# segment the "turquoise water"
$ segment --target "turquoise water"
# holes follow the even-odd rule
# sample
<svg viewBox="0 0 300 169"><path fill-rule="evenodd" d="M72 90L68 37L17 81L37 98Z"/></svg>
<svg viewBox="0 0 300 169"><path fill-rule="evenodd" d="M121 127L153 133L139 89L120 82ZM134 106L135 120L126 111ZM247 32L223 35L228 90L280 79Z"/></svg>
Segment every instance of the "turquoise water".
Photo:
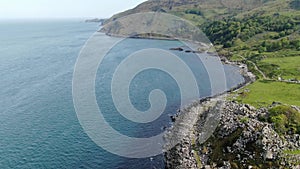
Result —
<svg viewBox="0 0 300 169"><path fill-rule="evenodd" d="M163 160L161 155L151 159L128 159L111 154L94 144L84 132L77 119L72 100L72 78L74 66L80 50L90 36L98 29L98 25L94 23L86 23L74 20L63 20L59 21L0 21L0 127L0 168L28 168L32 169L39 168L157 168L163 168ZM144 72L136 77L132 83L130 97L137 109L142 110L149 108L148 97L150 91L159 88L167 93L168 103L166 111L158 120L144 125L133 123L125 119L117 113L113 106L110 93L110 84L111 76L116 66L131 52L148 47L156 47L168 50L169 47L174 47L179 42L135 39L128 39L119 44L107 55L98 72L96 80L96 92L98 103L105 117L115 129L124 134L135 137L148 137L161 133L165 126L170 126L169 115L175 113L180 101L179 94L172 91L178 91L178 87L173 79L166 74L154 70ZM206 73L200 62L196 61L194 57L185 57L185 53L177 53L194 69L201 91L202 97L211 95ZM228 86L232 87L243 81L242 77L235 73L237 69L227 65L226 70L228 77Z"/></svg>

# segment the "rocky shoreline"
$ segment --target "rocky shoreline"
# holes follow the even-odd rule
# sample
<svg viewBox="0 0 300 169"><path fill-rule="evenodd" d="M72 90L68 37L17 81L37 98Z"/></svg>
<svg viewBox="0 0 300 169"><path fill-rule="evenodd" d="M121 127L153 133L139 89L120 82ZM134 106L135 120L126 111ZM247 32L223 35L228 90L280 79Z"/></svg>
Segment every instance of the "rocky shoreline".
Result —
<svg viewBox="0 0 300 169"><path fill-rule="evenodd" d="M207 169L254 168L285 168L300 169L300 155L291 153L283 153L287 151L291 152L300 150L300 135L296 134L280 136L274 129L273 125L267 122L261 121L262 118L266 118L269 114L268 109L266 108L257 109L249 105L226 100L226 93L218 96L202 100L194 103L187 108L181 110L176 116L172 117L174 124L168 131L165 137L166 142L164 158L167 169L183 169L187 168L192 169L203 168ZM237 65L241 68L241 73L245 78L245 83L238 86L233 90L238 89L255 81L255 76L248 70L246 65L241 64ZM212 121L207 117L213 117L213 120L218 123L215 128L203 128L205 122ZM231 63L226 60L225 63L230 64L237 64ZM203 131L207 134L203 138ZM175 145L171 149L170 145Z"/></svg>

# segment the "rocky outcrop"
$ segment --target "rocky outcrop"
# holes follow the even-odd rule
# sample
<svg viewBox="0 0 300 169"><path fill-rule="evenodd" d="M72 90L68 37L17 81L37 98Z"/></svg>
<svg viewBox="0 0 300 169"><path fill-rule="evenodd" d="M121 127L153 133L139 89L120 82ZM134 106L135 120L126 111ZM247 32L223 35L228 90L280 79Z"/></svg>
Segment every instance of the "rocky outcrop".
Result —
<svg viewBox="0 0 300 169"><path fill-rule="evenodd" d="M221 112L220 121L217 128L208 140L204 141L198 139L202 137L198 134L203 132L203 128L201 128L203 117L203 112L199 114L198 119L189 132L178 145L166 153L166 168L223 168L221 169L230 168L300 168L300 157L295 153L287 153L290 152L298 152L294 150L300 150L300 136L296 134L280 136L273 128L272 124L265 122L259 120L268 115L269 111L265 108L258 109L246 104L240 104L236 102L226 101L219 111ZM211 105L208 101L197 106L204 106Z"/></svg>
<svg viewBox="0 0 300 169"><path fill-rule="evenodd" d="M103 19L95 18L93 19L88 19L84 21L88 23L91 22L101 23L99 24L102 25L106 20L107 19Z"/></svg>
<svg viewBox="0 0 300 169"><path fill-rule="evenodd" d="M187 108L181 110L179 115L172 117L175 121L174 125L169 130L165 136L166 142L165 150L167 150L165 154L166 160L166 168L179 169L186 168L197 169L197 162L199 159L196 152L192 149L195 144L195 138L198 137L198 142L200 139L204 141L210 137L220 119L220 116L218 116L218 109L222 107L224 98L224 96L220 96L218 97L201 100L200 102L196 102ZM201 133L203 135L199 137L199 133L195 129L195 124L202 124L197 126L198 129L203 128L209 132ZM201 123L205 120L202 118L209 119L209 123Z"/></svg>

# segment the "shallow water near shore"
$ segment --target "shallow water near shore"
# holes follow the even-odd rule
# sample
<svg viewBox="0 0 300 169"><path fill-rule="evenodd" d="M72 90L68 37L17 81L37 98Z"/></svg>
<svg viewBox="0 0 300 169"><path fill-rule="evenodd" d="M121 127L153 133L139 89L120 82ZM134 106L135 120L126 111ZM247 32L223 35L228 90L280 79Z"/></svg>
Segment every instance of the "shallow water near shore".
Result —
<svg viewBox="0 0 300 169"><path fill-rule="evenodd" d="M98 28L97 23L86 23L76 20L62 20L60 21L0 21L0 101L0 168L122 168L162 168L164 164L162 156L144 159L128 159L110 153L97 146L85 133L78 122L72 99L72 78L74 66L80 50L88 39ZM146 71L136 77L130 87L130 97L132 102L137 109L144 111L149 108L148 96L150 91L158 88L164 91L168 100L167 108L160 118L151 123L143 124L134 123L121 116L115 109L111 99L110 88L111 77L117 65L132 52L147 48L158 48L166 50L183 45L179 42L173 41L138 39L126 39L113 48L101 64L97 74L96 83L96 94L98 103L107 121L119 132L134 137L148 137L158 134L166 127L170 126L170 120L169 115L174 114L179 107L180 99L177 86L175 81L165 73L156 70ZM196 75L202 97L211 96L211 92L208 78L203 65L188 53L172 51L177 55L184 59ZM225 69L228 88L234 87L243 82L243 78L238 72L238 68L227 65Z"/></svg>

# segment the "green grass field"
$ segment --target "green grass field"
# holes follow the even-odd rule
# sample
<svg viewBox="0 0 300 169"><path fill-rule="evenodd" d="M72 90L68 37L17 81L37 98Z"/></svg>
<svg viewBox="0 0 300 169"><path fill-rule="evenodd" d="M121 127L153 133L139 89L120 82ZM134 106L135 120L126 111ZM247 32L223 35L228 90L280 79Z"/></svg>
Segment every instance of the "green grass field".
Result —
<svg viewBox="0 0 300 169"><path fill-rule="evenodd" d="M288 57L295 57L300 56L300 51L297 50L285 49L283 50L282 50L274 52L266 52L262 54L264 55L268 58L273 58L277 57L275 58Z"/></svg>
<svg viewBox="0 0 300 169"><path fill-rule="evenodd" d="M275 100L275 102L279 102L285 104L300 106L300 84L294 84L282 82L269 81L265 80L259 80L248 86L244 88L239 91L239 95L237 99L239 102L250 104L256 107L261 107L271 105Z"/></svg>
<svg viewBox="0 0 300 169"><path fill-rule="evenodd" d="M281 75L284 79L288 79L295 78L300 79L300 56L296 56L294 57L290 57L272 58L267 58L262 61L263 62L271 64L274 64L279 66L282 72L282 75Z"/></svg>
<svg viewBox="0 0 300 169"><path fill-rule="evenodd" d="M291 150L287 150L283 152L286 154L296 155L300 155L300 150L296 150L292 151Z"/></svg>

